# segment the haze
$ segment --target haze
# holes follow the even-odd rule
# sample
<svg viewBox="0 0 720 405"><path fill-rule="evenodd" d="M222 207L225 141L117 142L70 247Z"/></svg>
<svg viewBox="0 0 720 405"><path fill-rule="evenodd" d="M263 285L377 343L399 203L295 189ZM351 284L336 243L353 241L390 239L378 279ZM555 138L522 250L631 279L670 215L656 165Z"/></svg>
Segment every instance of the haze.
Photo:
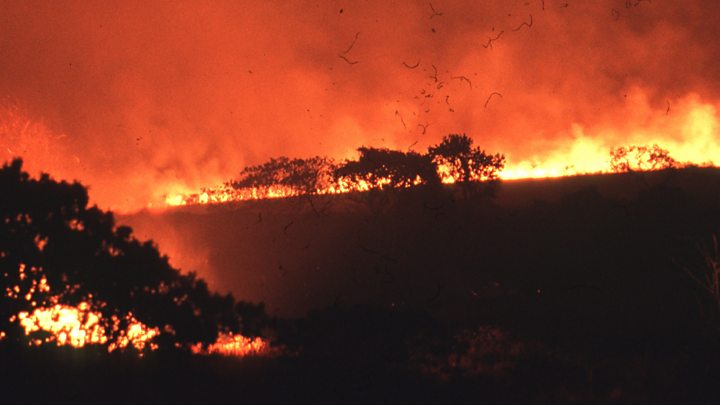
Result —
<svg viewBox="0 0 720 405"><path fill-rule="evenodd" d="M60 178L78 179L89 185L92 199L103 207L127 211L157 203L164 194L216 184L236 175L243 166L262 162L272 156L328 155L337 159L351 158L359 145L423 149L451 132L468 132L486 149L505 153L510 161L541 162L581 138L601 149L633 140L663 140L681 145L694 136L705 136L696 154L717 148L716 113L720 84L718 27L720 3L704 1L452 1L270 1L254 2L60 2L2 1L0 11L0 157L23 156L29 169L48 171ZM687 120L699 113L705 126L696 130Z"/></svg>

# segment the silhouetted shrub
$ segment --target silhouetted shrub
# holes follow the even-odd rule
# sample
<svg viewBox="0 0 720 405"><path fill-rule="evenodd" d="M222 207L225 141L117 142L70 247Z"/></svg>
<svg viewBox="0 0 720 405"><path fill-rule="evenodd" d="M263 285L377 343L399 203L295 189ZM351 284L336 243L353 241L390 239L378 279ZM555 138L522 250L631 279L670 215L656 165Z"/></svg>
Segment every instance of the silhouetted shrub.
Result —
<svg viewBox="0 0 720 405"><path fill-rule="evenodd" d="M260 165L246 167L240 174L240 178L230 183L236 188L255 188L262 194L266 194L274 190L294 195L303 194L314 194L329 187L332 181L332 174L336 166L331 159L317 156L312 158L300 159L302 158L290 159L286 157L272 158L267 162Z"/></svg>
<svg viewBox="0 0 720 405"><path fill-rule="evenodd" d="M437 167L439 171L451 176L458 182L467 184L471 181L484 181L497 179L505 164L505 157L500 154L489 154L477 147L473 147L473 139L464 134L451 134L445 137L438 145L432 146L428 149L428 153Z"/></svg>
<svg viewBox="0 0 720 405"><path fill-rule="evenodd" d="M357 161L348 161L335 170L336 181L340 181L344 178L361 189L366 188L404 188L420 184L439 184L439 178L430 158L426 155L422 155L415 152L404 152L382 148L360 147L358 151L360 155Z"/></svg>
<svg viewBox="0 0 720 405"><path fill-rule="evenodd" d="M3 293L0 299L0 330L8 332L10 341L20 339L20 330L13 317L21 311L31 312L36 308L64 304L73 306L85 301L102 314L102 321L111 344L128 322L128 314L151 328L158 328L160 333L155 341L161 346L186 348L197 342L208 344L215 340L219 331L238 331L239 324L233 297L210 292L206 283L193 273L182 274L168 263L168 258L162 255L151 241L142 242L134 238L130 227L116 226L113 214L88 205L87 190L78 183L57 182L44 173L39 179L31 178L22 168L22 160L15 160L0 169L0 289ZM50 286L49 291L41 286Z"/></svg>
<svg viewBox="0 0 720 405"><path fill-rule="evenodd" d="M612 148L610 152L611 158L610 163L611 169L615 172L631 172L636 171L659 170L677 167L678 162L669 155L669 151L661 148L657 144L650 145L638 146L637 145Z"/></svg>

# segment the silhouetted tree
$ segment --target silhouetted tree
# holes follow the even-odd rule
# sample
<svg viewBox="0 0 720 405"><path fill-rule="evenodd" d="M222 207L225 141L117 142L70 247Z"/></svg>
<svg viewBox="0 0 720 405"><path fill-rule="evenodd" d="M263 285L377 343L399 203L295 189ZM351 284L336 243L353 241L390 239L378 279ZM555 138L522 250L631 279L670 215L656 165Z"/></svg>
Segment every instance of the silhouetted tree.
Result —
<svg viewBox="0 0 720 405"><path fill-rule="evenodd" d="M472 138L464 134L451 134L444 137L442 141L437 145L429 147L428 153L440 173L445 173L451 176L462 185L464 190L468 193L471 181L481 181L496 180L505 164L505 156L500 154L489 154L478 147L474 147Z"/></svg>
<svg viewBox="0 0 720 405"><path fill-rule="evenodd" d="M37 307L48 306L56 302L74 305L84 301L93 303L93 309L102 313L105 328L112 339L117 337L118 328L113 328L113 317L122 329L126 324L125 316L131 313L136 319L150 327L157 327L162 332L156 341L163 346L188 348L191 344L199 342L206 344L213 342L220 331L238 331L239 325L232 296L211 293L205 282L192 273L182 274L172 267L152 242L141 242L134 238L130 227L116 226L112 213L102 211L96 207L88 207L87 190L78 183L57 182L45 174L35 180L22 170L22 161L15 160L0 169L0 287L3 293L0 299L0 330L12 331L16 338L19 331L16 323L9 322L10 317L21 311L31 311ZM8 291L24 294L38 285L44 277L52 290L44 293L36 288L31 300L13 296Z"/></svg>
<svg viewBox="0 0 720 405"><path fill-rule="evenodd" d="M359 184L365 183L371 188L403 188L418 184L439 184L439 178L430 157L413 152L403 152L382 148L360 147L358 151L360 155L357 161L348 161L335 170L336 182L344 178L352 183Z"/></svg>
<svg viewBox="0 0 720 405"><path fill-rule="evenodd" d="M478 147L473 147L473 140L465 134L451 134L444 137L441 143L431 147L427 150L437 166L443 165L446 166L448 171L457 181L465 183L475 180L475 181L492 180L497 179L500 171L505 166L505 157L500 154L491 155L482 150Z"/></svg>
<svg viewBox="0 0 720 405"><path fill-rule="evenodd" d="M639 146L635 145L612 148L610 152L611 157L610 166L614 172L631 172L636 171L659 170L676 167L679 163L670 156L669 152L655 144L648 146Z"/></svg>
<svg viewBox="0 0 720 405"><path fill-rule="evenodd" d="M327 158L317 156L304 159L290 159L286 157L272 158L267 162L260 165L246 167L241 173L239 178L231 183L234 188L255 188L267 193L273 188L280 188L288 190L292 194L307 195L316 193L327 188L332 180L332 173L334 169L334 164L332 160Z"/></svg>

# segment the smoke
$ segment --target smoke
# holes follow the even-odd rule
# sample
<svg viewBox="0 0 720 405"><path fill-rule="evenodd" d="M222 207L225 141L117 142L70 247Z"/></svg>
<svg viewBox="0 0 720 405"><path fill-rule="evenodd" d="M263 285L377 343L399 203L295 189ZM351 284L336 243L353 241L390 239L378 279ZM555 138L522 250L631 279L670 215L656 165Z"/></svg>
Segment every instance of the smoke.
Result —
<svg viewBox="0 0 720 405"><path fill-rule="evenodd" d="M698 0L669 2L643 0L573 1L474 1L444 0L403 2L273 1L256 2L18 2L2 1L0 16L0 119L0 155L25 157L28 167L89 184L93 200L105 208L132 210L160 200L162 195L219 183L235 175L243 166L262 162L272 156L328 155L339 159L352 157L358 145L380 146L423 149L448 133L467 132L485 149L507 153L510 160L541 159L582 135L606 145L623 144L631 131L652 128L655 137L676 136L671 131L683 126L675 116L692 104L717 106L720 86L718 27L720 4Z"/></svg>

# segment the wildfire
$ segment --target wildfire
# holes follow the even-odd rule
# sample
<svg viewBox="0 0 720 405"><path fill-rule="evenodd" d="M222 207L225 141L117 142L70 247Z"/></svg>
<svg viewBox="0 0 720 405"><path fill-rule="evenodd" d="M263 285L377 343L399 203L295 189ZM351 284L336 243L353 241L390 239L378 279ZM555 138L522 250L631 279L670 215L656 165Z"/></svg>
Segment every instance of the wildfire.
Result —
<svg viewBox="0 0 720 405"><path fill-rule="evenodd" d="M38 345L55 341L58 346L70 345L74 347L82 347L88 344L104 344L108 340L104 329L100 323L102 318L100 314L90 311L89 303L83 302L74 307L58 304L48 308L37 308L31 313L23 311L17 315L18 322L24 329L26 335L30 335L34 332L41 331L49 332L50 336L43 339L31 340L29 344Z"/></svg>
<svg viewBox="0 0 720 405"><path fill-rule="evenodd" d="M67 345L78 348L91 344L106 344L109 339L106 332L102 315L97 311L93 311L91 305L87 302L82 302L75 306L59 304L49 307L37 308L32 312L22 311L10 321L16 320L23 328L27 337L38 331L48 332L48 336L42 339L31 339L28 344L38 346L42 344L54 342L59 346ZM113 315L112 330L119 335L115 342L108 344L108 353L131 346L140 351L148 347L152 350L157 349L157 345L151 342L153 338L159 334L159 328L150 328L137 320L130 313L125 317L128 324L127 329L119 330L120 319Z"/></svg>
<svg viewBox="0 0 720 405"><path fill-rule="evenodd" d="M205 349L199 344L192 347L192 352L196 354L217 354L227 356L234 356L238 357L263 355L269 353L270 347L267 341L259 337L249 338L242 335L236 335L229 333L227 334L222 334L218 337L217 341Z"/></svg>
<svg viewBox="0 0 720 405"><path fill-rule="evenodd" d="M90 299L73 306L59 303L60 297L56 295L49 298L51 306L40 306L31 311L22 311L10 318L10 322L16 322L23 328L25 335L31 337L27 344L33 346L54 343L58 346L69 346L77 348L95 344L108 344L107 351L111 352L132 347L141 354L145 349L155 350L159 347L152 340L160 334L159 328L149 327L136 319L131 312L121 318L113 315L108 322L99 311L95 310L96 305ZM233 356L259 355L267 353L269 348L268 342L258 337L253 339L240 335L224 334L204 351L200 344L191 347L192 351L197 354L219 354ZM50 287L43 275L39 281L33 280L28 291L24 294L19 285L6 289L6 297L14 299L24 299L31 302L33 308L37 305L35 293L50 293ZM41 269L34 267L28 268L22 263L17 270L21 280L28 278L27 273L40 273ZM6 333L0 330L0 341L6 337ZM41 338L34 337L38 332L45 332ZM115 338L107 336L110 331ZM123 323L128 326L121 329Z"/></svg>
<svg viewBox="0 0 720 405"><path fill-rule="evenodd" d="M571 130L573 140L549 153L545 152L535 158L509 164L499 175L503 179L542 178L613 172L608 153L612 147L622 146L616 140L621 138L624 145L656 145L668 151L674 159L685 164L705 166L720 166L720 140L717 132L720 125L716 105L701 102L697 95L691 95L681 102L675 115L662 120L656 120L645 126L623 129L627 135L619 135L617 130L602 130L592 133L579 125L574 125ZM642 96L639 103L641 108L647 108L648 101Z"/></svg>
<svg viewBox="0 0 720 405"><path fill-rule="evenodd" d="M716 106L702 102L697 95L688 95L679 105L675 114L662 120L657 119L647 125L617 129L589 130L575 123L571 129L572 140L550 149L546 147L533 158L516 161L509 155L509 162L499 173L499 178L505 180L536 178L550 178L588 174L612 173L616 171L611 164L610 151L615 147L626 145L655 145L669 152L670 156L683 165L720 166L720 142L717 135L719 124ZM267 198L281 198L299 195L298 191L288 188L257 189L236 189L226 184L220 187L206 188L200 193L176 194L168 195L165 199L166 207L192 204L209 204ZM382 188L391 183L389 179L379 178L357 181L341 178L321 189L316 190L315 194L336 194L367 191L374 188ZM436 169L443 184L452 184L458 180L448 165L439 164ZM652 112L647 99L643 95L638 103L640 110ZM414 184L422 183L419 178Z"/></svg>
<svg viewBox="0 0 720 405"><path fill-rule="evenodd" d="M23 292L19 284L5 290L7 298L27 300L35 308L32 312L22 311L10 318L10 322L18 322L27 336L31 336L37 332L46 332L46 337L31 339L28 344L37 346L46 343L54 342L59 346L83 347L89 344L105 344L109 340L103 317L100 312L93 309L92 295L88 295L88 301L83 301L74 306L59 303L61 297L57 295L50 295L48 299L50 306L38 306L38 293L49 294L51 289L44 274L37 279L33 278L27 291ZM152 351L158 347L150 341L159 334L158 328L151 328L138 321L130 313L124 317L128 327L122 331L120 327L120 319L113 315L111 329L118 337L115 342L108 345L109 352L131 346L141 352L147 345ZM20 282L29 278L28 273L37 275L42 273L42 269L34 266L28 268L25 264L20 264L17 269Z"/></svg>
<svg viewBox="0 0 720 405"><path fill-rule="evenodd" d="M531 178L545 178L613 172L608 152L614 147L633 145L656 145L668 151L677 162L705 166L720 166L720 143L716 134L719 126L717 104L703 100L697 94L690 94L673 102L672 110L654 107L642 89L633 88L628 91L638 96L628 106L626 123L608 125L575 123L560 137L537 137L536 153L516 158L517 154L511 149L504 152L508 161L497 177L504 180ZM29 119L20 107L4 104L0 108L0 152L7 160L19 154L28 157L28 167L42 168L67 179L78 177L79 166L74 160L69 163L57 157L68 153L55 153L68 136L63 134L54 134L46 127ZM129 198L128 203L160 208L187 205L219 204L228 202L293 197L304 193L288 187L252 188L237 188L228 183L196 190L175 177L172 181L161 181L153 186L153 191L145 202ZM388 178L356 179L341 178L327 183L312 192L319 195L358 192L385 187L392 182ZM442 183L454 184L458 179L447 166L439 165L437 171ZM528 142L534 142L534 137L529 137ZM219 175L214 173L212 179ZM125 204L116 199L120 205Z"/></svg>

